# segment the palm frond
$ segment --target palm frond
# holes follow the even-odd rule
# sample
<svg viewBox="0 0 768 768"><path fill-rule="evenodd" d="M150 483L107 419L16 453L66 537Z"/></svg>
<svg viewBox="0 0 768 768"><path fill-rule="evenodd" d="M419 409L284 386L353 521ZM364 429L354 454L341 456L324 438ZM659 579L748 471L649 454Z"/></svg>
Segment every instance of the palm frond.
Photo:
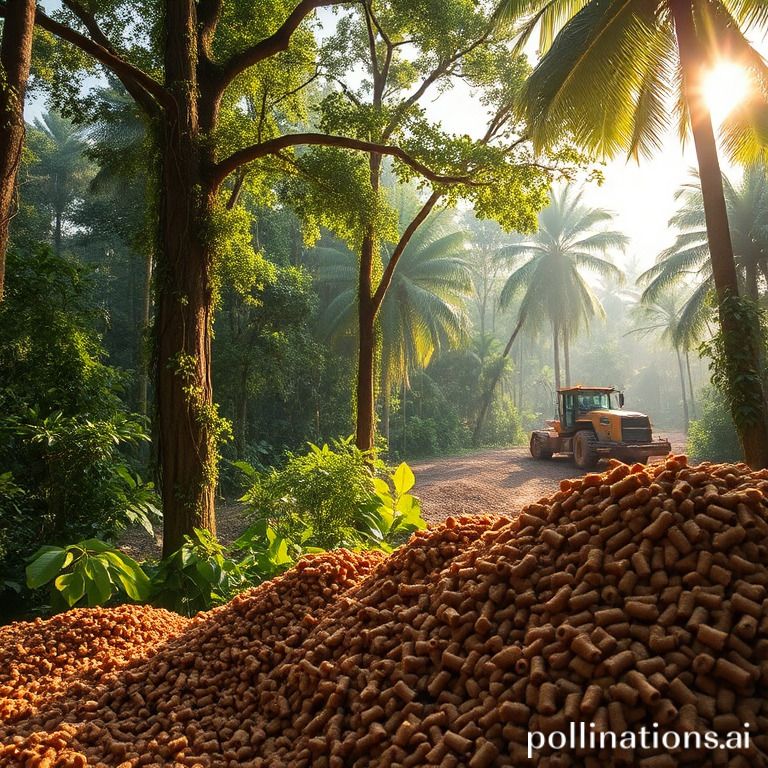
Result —
<svg viewBox="0 0 768 768"><path fill-rule="evenodd" d="M668 52L658 32L657 3L652 1L620 0L611 3L592 0L565 24L553 46L534 69L521 96L538 147L551 145L565 132L572 133L577 144L609 157L630 146L635 129L635 108L644 78L650 68L656 68Z"/></svg>

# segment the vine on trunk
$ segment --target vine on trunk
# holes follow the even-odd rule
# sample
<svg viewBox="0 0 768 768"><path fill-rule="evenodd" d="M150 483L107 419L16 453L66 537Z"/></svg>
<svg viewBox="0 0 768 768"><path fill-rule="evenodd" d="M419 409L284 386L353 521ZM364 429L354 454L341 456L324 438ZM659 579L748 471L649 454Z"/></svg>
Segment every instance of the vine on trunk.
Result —
<svg viewBox="0 0 768 768"><path fill-rule="evenodd" d="M765 410L763 387L766 376L765 360L768 347L765 341L768 337L768 314L753 299L728 295L720 305L721 322L712 339L699 345L700 354L710 359L709 367L712 383L725 397L737 426L745 427L757 424ZM723 326L739 328L740 338L728 338Z"/></svg>

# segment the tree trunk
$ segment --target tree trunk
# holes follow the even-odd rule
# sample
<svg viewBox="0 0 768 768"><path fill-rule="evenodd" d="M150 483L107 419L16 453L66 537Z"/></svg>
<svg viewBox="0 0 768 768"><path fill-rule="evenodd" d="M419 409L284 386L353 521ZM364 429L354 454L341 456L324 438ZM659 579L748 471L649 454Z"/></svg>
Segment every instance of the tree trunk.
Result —
<svg viewBox="0 0 768 768"><path fill-rule="evenodd" d="M207 230L215 202L201 168L212 159L202 155L201 110L210 125L214 118L200 107L210 106L198 92L196 65L196 22L194 2L166 2L165 82L174 95L177 109L166 116L161 129L162 164L160 190L160 245L157 288L156 346L156 387L161 489L164 519L163 556L170 555L197 526L215 533L214 497L216 480L218 418L212 396L211 365L212 297L212 257Z"/></svg>
<svg viewBox="0 0 768 768"><path fill-rule="evenodd" d="M746 295L752 300L756 302L759 298L758 268L755 261L751 259L748 259L745 271L746 273L746 283L745 287Z"/></svg>
<svg viewBox="0 0 768 768"><path fill-rule="evenodd" d="M560 360L559 337L559 328L556 320L553 324L554 371L555 387L556 393L561 387L561 375Z"/></svg>
<svg viewBox="0 0 768 768"><path fill-rule="evenodd" d="M565 386L571 386L570 361L569 339L566 324L564 322L562 331L563 331L562 337L564 353L565 375Z"/></svg>
<svg viewBox="0 0 768 768"><path fill-rule="evenodd" d="M486 285L485 276L483 280L482 294L480 306L480 359L482 363L485 357L485 344L486 322L486 315L488 291Z"/></svg>
<svg viewBox="0 0 768 768"><path fill-rule="evenodd" d="M358 281L358 364L356 394L356 446L363 451L373 451L375 436L375 399L376 307L374 301L373 283L377 244L375 234L371 226L362 241ZM378 191L381 171L381 155L371 154L369 158L370 181L374 194Z"/></svg>
<svg viewBox="0 0 768 768"><path fill-rule="evenodd" d="M404 458L407 450L407 417L406 413L407 407L407 395L406 378L403 376L402 391L402 419L403 425L402 448L402 454Z"/></svg>
<svg viewBox="0 0 768 768"><path fill-rule="evenodd" d="M358 365L356 395L356 446L363 451L370 451L374 449L375 429L375 354L376 348L375 315L370 297L361 292L359 299L359 310L358 314L359 332ZM361 291L363 281L361 271Z"/></svg>
<svg viewBox="0 0 768 768"><path fill-rule="evenodd" d="M244 459L247 445L247 419L248 389L247 385L249 370L247 363L244 363L241 370L240 383L238 388L236 410L238 423L236 429L237 450L239 458Z"/></svg>
<svg viewBox="0 0 768 768"><path fill-rule="evenodd" d="M35 0L7 0L0 49L0 302L4 292L5 258L8 244L10 223L13 213L17 174L20 164L25 136L24 107L25 92L29 76L35 13Z"/></svg>
<svg viewBox="0 0 768 768"><path fill-rule="evenodd" d="M518 383L518 409L521 415L524 407L524 367L525 357L524 336L521 340L519 347Z"/></svg>
<svg viewBox="0 0 768 768"><path fill-rule="evenodd" d="M61 256L62 250L62 222L63 214L58 208L55 212L54 235L54 252L57 256ZM58 187L58 173L55 180Z"/></svg>
<svg viewBox="0 0 768 768"><path fill-rule="evenodd" d="M696 410L693 386L692 383L692 379L689 353L687 349L685 352L685 357L690 400L690 406L691 418L696 419Z"/></svg>
<svg viewBox="0 0 768 768"><path fill-rule="evenodd" d="M388 371L385 366L382 372L381 392L382 402L382 415L381 420L383 433L389 446L390 432L390 387Z"/></svg>
<svg viewBox="0 0 768 768"><path fill-rule="evenodd" d="M152 305L152 282L153 260L152 250L148 248L146 253L144 283L143 287L141 320L137 343L139 406L139 413L145 417L148 413L149 369L149 363L146 345L146 336L151 325Z"/></svg>
<svg viewBox="0 0 768 768"><path fill-rule="evenodd" d="M698 163L712 270L718 300L720 321L724 342L728 381L734 403L733 414L746 462L754 468L768 466L768 428L765 399L759 376L754 375L760 370L758 342L753 328L743 328L729 309L730 302L738 299L739 293L721 174L711 117L700 86L702 71L706 63L694 24L690 0L671 0L670 7L673 17L684 83L685 97L691 119L691 126ZM749 419L743 418L740 406L745 404L753 411Z"/></svg>
<svg viewBox="0 0 768 768"><path fill-rule="evenodd" d="M480 438L485 419L493 399L493 393L505 367L504 362L508 356L514 342L522 328L525 321L525 315L518 317L518 321L504 349L497 369L493 374L485 393L482 399L477 419L473 433L472 442L474 446L479 445Z"/></svg>
<svg viewBox="0 0 768 768"><path fill-rule="evenodd" d="M681 387L684 428L687 433L689 426L689 413L686 392L686 383L682 360L679 347L675 346L675 350L677 358L679 373Z"/></svg>

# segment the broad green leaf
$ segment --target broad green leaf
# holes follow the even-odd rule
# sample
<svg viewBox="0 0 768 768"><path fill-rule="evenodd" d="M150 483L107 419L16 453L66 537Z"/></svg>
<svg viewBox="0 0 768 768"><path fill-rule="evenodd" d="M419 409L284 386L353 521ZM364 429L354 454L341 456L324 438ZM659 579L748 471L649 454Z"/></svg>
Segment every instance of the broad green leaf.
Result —
<svg viewBox="0 0 768 768"><path fill-rule="evenodd" d="M409 466L404 462L399 465L399 466L392 477L395 489L396 495L401 496L409 491L415 485L415 477Z"/></svg>
<svg viewBox="0 0 768 768"><path fill-rule="evenodd" d="M59 548L53 548L42 553L26 567L27 585L31 588L37 588L47 583L57 575L64 565L67 554L66 550Z"/></svg>
<svg viewBox="0 0 768 768"><path fill-rule="evenodd" d="M195 566L195 568L199 575L204 579L207 584L212 585L218 582L218 570L215 565L203 560L198 560Z"/></svg>
<svg viewBox="0 0 768 768"><path fill-rule="evenodd" d="M136 601L143 602L149 599L151 592L151 583L149 579L141 568L138 568L130 574L119 570L116 575L122 586L129 598Z"/></svg>
<svg viewBox="0 0 768 768"><path fill-rule="evenodd" d="M390 491L389 485L386 481L381 478L377 477L373 479L374 489L377 494L382 495L389 495Z"/></svg>
<svg viewBox="0 0 768 768"><path fill-rule="evenodd" d="M130 516L133 522L140 524L145 531L154 539L155 534L151 521L143 509L134 509Z"/></svg>
<svg viewBox="0 0 768 768"><path fill-rule="evenodd" d="M69 607L73 607L85 594L85 582L83 574L79 569L71 573L63 574L57 577L54 582L55 587Z"/></svg>
<svg viewBox="0 0 768 768"><path fill-rule="evenodd" d="M420 500L417 497L411 496L412 501L410 507L407 511L402 513L402 519L403 523L413 526L419 529L424 529L427 527L427 523L422 516Z"/></svg>
<svg viewBox="0 0 768 768"><path fill-rule="evenodd" d="M96 557L103 560L120 582L129 598L142 602L148 600L151 592L151 584L149 578L139 564L132 558L122 552L108 551Z"/></svg>
<svg viewBox="0 0 768 768"><path fill-rule="evenodd" d="M270 557L275 564L279 565L291 562L291 560L288 554L288 548L286 539L284 537L276 535L272 541L269 548L268 553Z"/></svg>
<svg viewBox="0 0 768 768"><path fill-rule="evenodd" d="M108 601L112 594L112 585L108 570L102 561L95 558L90 558L85 561L83 571L84 571L86 591L89 605L95 606L102 605Z"/></svg>
<svg viewBox="0 0 768 768"><path fill-rule="evenodd" d="M137 562L123 553L115 550L111 550L100 554L97 557L119 571L129 574L140 568Z"/></svg>
<svg viewBox="0 0 768 768"><path fill-rule="evenodd" d="M399 512L404 515L408 514L413 507L415 501L415 497L410 494L403 494L398 500L397 504L395 508L397 512Z"/></svg>
<svg viewBox="0 0 768 768"><path fill-rule="evenodd" d="M35 560L44 553L48 552L61 551L63 548L51 545L43 545L37 550L28 558L28 562L31 562Z"/></svg>
<svg viewBox="0 0 768 768"><path fill-rule="evenodd" d="M78 543L78 546L89 551L100 553L113 549L111 545L99 539L91 538Z"/></svg>
<svg viewBox="0 0 768 768"><path fill-rule="evenodd" d="M136 482L134 478L129 471L124 465L120 465L116 468L116 472L129 488L136 488Z"/></svg>
<svg viewBox="0 0 768 768"><path fill-rule="evenodd" d="M300 539L300 543L303 544L310 539L314 532L312 526L307 526L301 533Z"/></svg>

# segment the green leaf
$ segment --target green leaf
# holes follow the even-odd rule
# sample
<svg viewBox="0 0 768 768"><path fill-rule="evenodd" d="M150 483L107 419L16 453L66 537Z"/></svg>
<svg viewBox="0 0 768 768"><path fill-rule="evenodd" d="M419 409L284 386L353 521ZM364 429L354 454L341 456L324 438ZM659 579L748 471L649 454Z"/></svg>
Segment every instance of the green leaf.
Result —
<svg viewBox="0 0 768 768"><path fill-rule="evenodd" d="M104 563L96 558L90 558L84 562L84 570L86 590L89 606L102 605L108 601L112 594L112 583L107 568Z"/></svg>
<svg viewBox="0 0 768 768"><path fill-rule="evenodd" d="M151 584L149 578L139 564L126 554L115 551L110 551L96 557L103 560L110 566L129 598L141 602L148 600L151 593Z"/></svg>
<svg viewBox="0 0 768 768"><path fill-rule="evenodd" d="M116 576L129 598L138 602L144 602L149 599L151 592L151 585L149 580L142 570L135 574L129 575L119 571Z"/></svg>
<svg viewBox="0 0 768 768"><path fill-rule="evenodd" d="M71 573L59 575L54 582L55 589L56 589L70 608L74 606L85 594L85 581L82 573L79 569Z"/></svg>
<svg viewBox="0 0 768 768"><path fill-rule="evenodd" d="M31 562L35 560L44 553L49 552L61 551L61 547L50 545L43 545L37 550L28 558L28 562Z"/></svg>
<svg viewBox="0 0 768 768"><path fill-rule="evenodd" d="M401 496L409 491L415 485L415 477L409 466L404 462L399 465L399 466L392 477L396 495Z"/></svg>
<svg viewBox="0 0 768 768"><path fill-rule="evenodd" d="M379 495L388 495L390 492L389 484L381 478L377 477L373 479L374 491Z"/></svg>
<svg viewBox="0 0 768 768"><path fill-rule="evenodd" d="M136 481L127 468L123 465L118 465L115 470L118 475L124 482L128 488L134 489L137 485Z"/></svg>
<svg viewBox="0 0 768 768"><path fill-rule="evenodd" d="M288 551L287 542L285 538L276 534L270 545L268 552L270 558L277 566L291 562L291 558L288 555Z"/></svg>
<svg viewBox="0 0 768 768"><path fill-rule="evenodd" d="M78 546L88 551L99 553L114 549L111 545L99 539L91 538L78 543Z"/></svg>
<svg viewBox="0 0 768 768"><path fill-rule="evenodd" d="M47 551L43 552L26 567L27 586L31 588L36 588L45 584L55 577L63 567L66 560L67 554L66 550L59 548L52 548Z"/></svg>

